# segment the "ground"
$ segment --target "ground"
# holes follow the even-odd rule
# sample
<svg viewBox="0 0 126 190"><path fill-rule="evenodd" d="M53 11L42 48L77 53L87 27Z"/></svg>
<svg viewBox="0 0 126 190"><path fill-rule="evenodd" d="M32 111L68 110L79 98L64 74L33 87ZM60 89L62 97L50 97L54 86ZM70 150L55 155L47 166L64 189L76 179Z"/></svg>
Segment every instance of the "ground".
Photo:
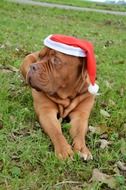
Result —
<svg viewBox="0 0 126 190"><path fill-rule="evenodd" d="M126 42L126 17L122 16L108 15L106 14L53 9L35 6L19 5L1 0L0 3L0 56L1 60L0 67L0 190L78 190L82 189L87 190L105 190L109 189L126 190L126 170L125 166L126 160L126 144L125 140L126 136L126 56L125 52ZM87 136L87 143L91 150L94 158L93 161L85 162L77 155L74 156L73 160L69 159L64 161L60 161L55 157L52 143L40 128L34 113L30 88L26 86L22 79L18 70L25 55L31 52L39 50L43 47L42 40L47 36L54 33L60 33L68 35L73 35L80 38L85 38L93 42L95 49L97 64L97 78L101 94L97 97L96 102L89 121L90 129ZM70 126L67 122L62 124L63 131L70 144L71 142L68 131Z"/></svg>

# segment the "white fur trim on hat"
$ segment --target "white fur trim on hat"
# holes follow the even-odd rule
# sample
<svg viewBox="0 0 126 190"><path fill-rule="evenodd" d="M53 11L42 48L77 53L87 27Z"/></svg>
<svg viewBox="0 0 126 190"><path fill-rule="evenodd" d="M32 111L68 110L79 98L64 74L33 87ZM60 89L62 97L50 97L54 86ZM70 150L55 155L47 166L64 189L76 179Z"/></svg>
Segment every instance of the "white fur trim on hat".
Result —
<svg viewBox="0 0 126 190"><path fill-rule="evenodd" d="M88 87L88 91L92 94L94 95L98 95L99 86L95 83L94 85L90 84Z"/></svg>
<svg viewBox="0 0 126 190"><path fill-rule="evenodd" d="M51 36L53 35L48 36L48 37L44 39L44 45L52 49L56 50L65 54L70 55L81 57L86 57L86 54L81 48L68 45L58 42L55 41L51 39Z"/></svg>

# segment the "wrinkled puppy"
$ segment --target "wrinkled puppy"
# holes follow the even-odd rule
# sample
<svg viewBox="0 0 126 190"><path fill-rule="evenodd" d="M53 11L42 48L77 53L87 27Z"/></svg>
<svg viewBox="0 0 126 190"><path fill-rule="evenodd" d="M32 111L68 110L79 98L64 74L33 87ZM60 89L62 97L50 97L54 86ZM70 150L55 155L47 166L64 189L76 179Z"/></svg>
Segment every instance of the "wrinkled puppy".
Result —
<svg viewBox="0 0 126 190"><path fill-rule="evenodd" d="M91 153L86 145L85 138L88 128L88 120L92 108L94 103L95 96L98 90L98 87L95 83L96 68L95 64L95 60L91 43L73 37L61 35L52 35L47 37L44 42L45 47L41 51L30 54L26 56L21 67L21 71L28 84L31 86L34 105L34 108L39 120L41 126L48 135L53 143L56 155L61 159L65 159L68 157L73 155L73 151L79 153L85 160L92 159ZM70 134L73 140L72 148L68 143L62 132L61 125L57 117L58 114L62 119L69 115L71 128L70 129Z"/></svg>

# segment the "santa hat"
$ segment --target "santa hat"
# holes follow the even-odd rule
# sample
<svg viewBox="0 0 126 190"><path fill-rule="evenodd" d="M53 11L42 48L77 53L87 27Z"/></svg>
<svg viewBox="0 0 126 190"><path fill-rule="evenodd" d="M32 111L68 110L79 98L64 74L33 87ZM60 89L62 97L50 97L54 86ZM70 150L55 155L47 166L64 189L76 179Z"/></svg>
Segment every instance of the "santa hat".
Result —
<svg viewBox="0 0 126 190"><path fill-rule="evenodd" d="M76 38L71 36L67 36L58 34L53 34L55 35L51 35L44 39L44 45L52 49L56 50L65 54L66 54L79 57L86 57L87 59L87 71L89 76L90 82L90 84L88 88L88 91L92 94L96 95L99 89L99 86L95 83L96 73L96 62L93 49L93 45L88 41Z"/></svg>

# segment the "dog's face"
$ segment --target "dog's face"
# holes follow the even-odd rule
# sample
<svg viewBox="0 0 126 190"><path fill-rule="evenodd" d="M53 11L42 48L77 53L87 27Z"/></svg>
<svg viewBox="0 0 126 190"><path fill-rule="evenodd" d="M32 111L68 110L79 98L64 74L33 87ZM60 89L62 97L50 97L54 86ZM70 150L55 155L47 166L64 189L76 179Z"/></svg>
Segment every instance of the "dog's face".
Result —
<svg viewBox="0 0 126 190"><path fill-rule="evenodd" d="M57 92L60 88L65 88L68 84L68 83L72 85L72 81L73 79L78 77L82 72L83 63L83 59L78 57L67 55L54 50L48 48L44 48L40 53L40 61L31 65L29 70L27 74L27 80L31 87L36 89L37 90L41 91L41 90L50 95L52 95Z"/></svg>

